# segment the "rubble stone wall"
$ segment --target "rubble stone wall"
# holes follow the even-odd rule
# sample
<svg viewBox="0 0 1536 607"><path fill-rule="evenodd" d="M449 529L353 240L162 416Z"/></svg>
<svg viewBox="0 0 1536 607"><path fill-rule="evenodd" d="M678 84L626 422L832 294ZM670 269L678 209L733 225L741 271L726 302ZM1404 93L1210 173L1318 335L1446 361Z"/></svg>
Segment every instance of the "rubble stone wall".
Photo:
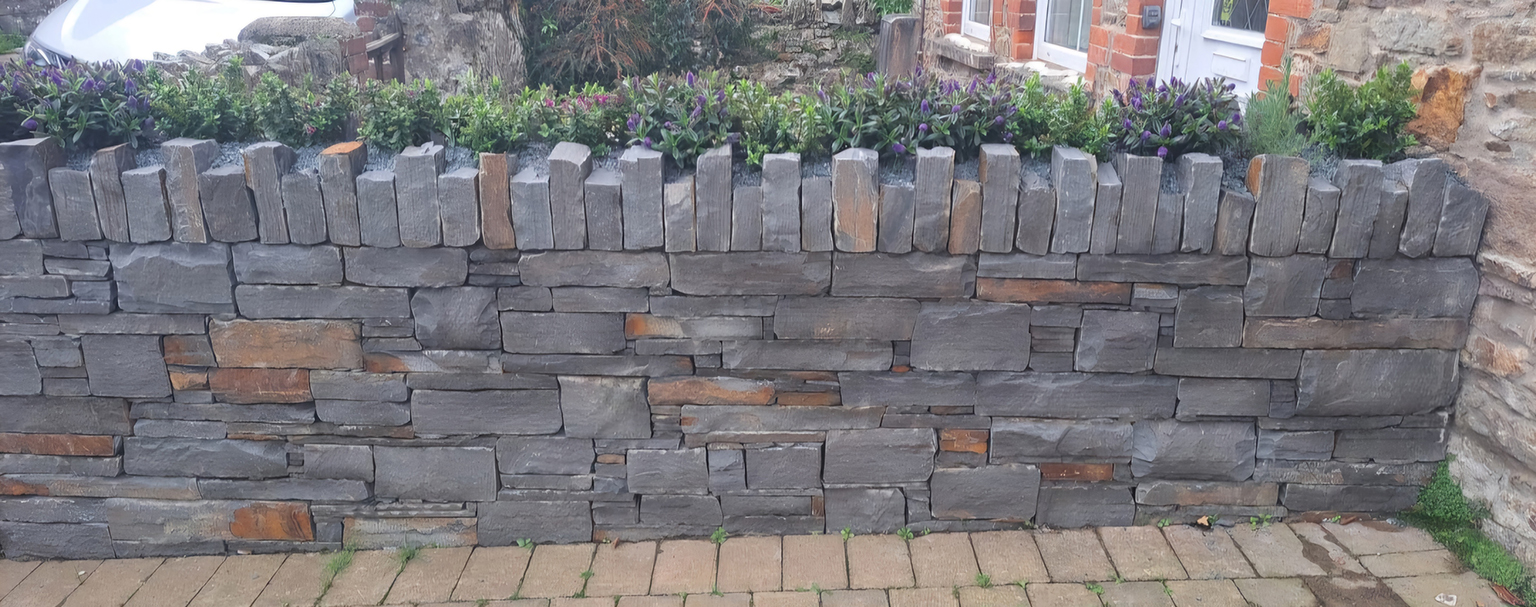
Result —
<svg viewBox="0 0 1536 607"><path fill-rule="evenodd" d="M401 152L390 171L364 171L366 147L343 143L322 153L318 169L293 170L293 151L272 142L247 147L241 165L215 167L216 143L181 139L164 144L165 165L136 168L123 147L100 151L87 171L70 170L50 139L0 144L0 543L7 556L89 558L405 545L489 545L706 535L720 526L734 534L1101 525L1313 510L1388 511L1407 507L1444 453L1458 363L1480 278L1472 262L1487 204L1433 161L1344 161L1332 183L1310 178L1303 160L1262 156L1251 170L1253 195L1221 189L1221 160L1191 153L1167 168L1160 159L1122 156L1109 163L1059 147L1045 168L1004 146L984 146L977 180L966 179L948 149L919 151L913 183L882 183L874 151L845 150L820 177L792 155L769 155L760 185L733 185L729 149L704 154L695 174L669 179L659 152L632 148L612 167L575 143L557 145L547 160L486 154L477 169L445 170L443 148L430 144Z"/></svg>

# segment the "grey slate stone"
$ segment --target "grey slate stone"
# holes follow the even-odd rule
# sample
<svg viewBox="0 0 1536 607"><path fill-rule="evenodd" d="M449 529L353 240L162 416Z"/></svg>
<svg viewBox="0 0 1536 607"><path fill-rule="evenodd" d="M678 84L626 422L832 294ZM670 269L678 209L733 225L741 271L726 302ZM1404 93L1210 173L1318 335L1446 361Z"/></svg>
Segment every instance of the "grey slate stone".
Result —
<svg viewBox="0 0 1536 607"><path fill-rule="evenodd" d="M434 434L502 434L515 435L548 434L559 431L562 425L559 393L552 390L493 390L473 392L418 390L412 395L411 420L417 433Z"/></svg>
<svg viewBox="0 0 1536 607"><path fill-rule="evenodd" d="M1276 482L1327 485L1408 485L1416 492L1429 480L1437 464L1420 463L1398 465L1388 464L1355 463L1334 461L1300 461L1262 460L1257 463L1254 480L1260 482Z"/></svg>
<svg viewBox="0 0 1536 607"><path fill-rule="evenodd" d="M1358 261L1351 300L1354 316L1361 318L1383 318L1402 317L1421 318L1444 317L1467 317L1472 308L1478 287L1478 276L1471 259L1389 259L1385 260L1369 259Z"/></svg>
<svg viewBox="0 0 1536 607"><path fill-rule="evenodd" d="M1257 177L1258 185L1254 224L1263 228L1252 231L1249 250L1255 255L1271 257L1287 256L1296 253L1305 213L1305 201L1310 165L1302 158L1265 154L1254 158L1252 162L1260 164Z"/></svg>
<svg viewBox="0 0 1536 607"><path fill-rule="evenodd" d="M442 146L429 142L419 146L407 147L396 157L394 170L398 177L396 181L396 198L401 243L405 246L417 248L432 247L442 243L441 206L438 178L445 168L445 150Z"/></svg>
<svg viewBox="0 0 1536 607"><path fill-rule="evenodd" d="M1395 179L1409 189L1409 200L1399 247L1400 252L1410 257L1421 257L1430 253L1434 245L1439 222L1444 210L1447 184L1445 164L1440 158L1426 158L1405 160L1383 167L1386 178Z"/></svg>
<svg viewBox="0 0 1536 607"><path fill-rule="evenodd" d="M1017 224L1015 243L1018 249L1026 254L1043 255L1051 251L1051 232L1056 220L1057 206L1057 193L1046 179L1031 169L1023 171L1019 195Z"/></svg>
<svg viewBox="0 0 1536 607"><path fill-rule="evenodd" d="M160 242L171 239L170 208L167 199L164 166L154 166L129 170L121 174L121 186L125 197L127 226L130 241L136 243Z"/></svg>
<svg viewBox="0 0 1536 607"><path fill-rule="evenodd" d="M501 319L503 348L510 353L539 354L572 353L581 354L610 354L625 349L624 318L619 314L549 313L502 312Z"/></svg>
<svg viewBox="0 0 1536 607"><path fill-rule="evenodd" d="M129 144L120 144L99 150L92 155L89 171L96 208L96 214L100 220L100 228L105 238L115 242L131 242L127 200L121 177L122 173L136 168L135 151Z"/></svg>
<svg viewBox="0 0 1536 607"><path fill-rule="evenodd" d="M1074 280L1077 272L1076 268L1077 256L1069 254L1035 255L1022 253L1008 254L982 253L979 258L976 275L980 277Z"/></svg>
<svg viewBox="0 0 1536 607"><path fill-rule="evenodd" d="M829 484L889 484L909 482L926 482L933 473L938 444L933 430L880 428L864 430L832 430L827 433L823 480Z"/></svg>
<svg viewBox="0 0 1536 607"><path fill-rule="evenodd" d="M947 252L949 237L951 197L954 171L955 153L952 148L942 146L931 148L918 148L915 152L916 162L915 175L913 248L922 252Z"/></svg>
<svg viewBox="0 0 1536 607"><path fill-rule="evenodd" d="M1112 373L1132 373L1151 370L1156 347L1159 322L1159 314L1151 312L1139 312L1100 310L1085 310L1075 355L1075 370L1085 372Z"/></svg>
<svg viewBox="0 0 1536 607"><path fill-rule="evenodd" d="M9 219L0 219L0 238L14 238L18 233L28 238L57 238L59 234L53 198L48 181L50 170L65 166L65 155L58 140L49 136L0 143L0 167L3 171L3 181L0 185L0 217L10 217L6 210L14 211L18 224L11 224Z"/></svg>
<svg viewBox="0 0 1536 607"><path fill-rule="evenodd" d="M584 195L585 213L588 247L595 250L618 251L624 249L624 231L621 201L621 176L615 169L599 167L591 172L584 184Z"/></svg>
<svg viewBox="0 0 1536 607"><path fill-rule="evenodd" d="M587 146L575 143L561 142L554 147L549 156L549 198L552 216L552 229L555 249L584 249L587 244L587 223L584 185L592 170L591 150Z"/></svg>
<svg viewBox="0 0 1536 607"><path fill-rule="evenodd" d="M1168 478L1190 480L1239 481L1247 480L1254 474L1256 439L1254 425L1247 423L1213 422L1188 423L1169 420L1136 422L1133 432L1132 472L1136 478Z"/></svg>
<svg viewBox="0 0 1536 607"><path fill-rule="evenodd" d="M720 526L723 521L719 500L712 496L662 495L648 495L641 498L640 505L640 520L642 525L666 528L677 527L705 530Z"/></svg>
<svg viewBox="0 0 1536 607"><path fill-rule="evenodd" d="M517 237L518 248L524 251L554 249L553 218L550 196L550 176L540 174L530 166L515 174L511 179L511 218Z"/></svg>
<svg viewBox="0 0 1536 607"><path fill-rule="evenodd" d="M1258 436L1257 459L1262 460L1306 460L1325 461L1332 458L1335 444L1335 433L1331 431L1311 431L1291 432L1259 429Z"/></svg>
<svg viewBox="0 0 1536 607"><path fill-rule="evenodd" d="M902 491L894 488L874 489L838 489L825 489L826 524L828 529L850 529L854 534L889 533L907 525L906 501Z"/></svg>
<svg viewBox="0 0 1536 607"><path fill-rule="evenodd" d="M1179 402L1177 416L1181 419L1192 419L1202 416L1247 416L1260 417L1268 415L1271 407L1271 384L1269 380L1256 379L1186 378L1179 379L1178 396Z"/></svg>
<svg viewBox="0 0 1536 607"><path fill-rule="evenodd" d="M880 203L878 225L877 247L879 251L889 253L907 253L912 250L915 215L915 186L911 184L881 184L880 189Z"/></svg>
<svg viewBox="0 0 1536 607"><path fill-rule="evenodd" d="M961 298L972 296L975 292L976 267L971 257L920 253L897 255L880 253L866 254L837 253L832 260L835 271L831 272L831 293L835 296L882 297Z"/></svg>
<svg viewBox="0 0 1536 607"><path fill-rule="evenodd" d="M726 369L764 369L854 371L883 371L890 369L893 353L890 342L847 340L764 340L742 341L727 340L722 343L723 364Z"/></svg>
<svg viewBox="0 0 1536 607"><path fill-rule="evenodd" d="M256 208L242 168L237 165L229 165L207 170L198 177L199 191L208 237L217 242L238 242L256 240L259 235Z"/></svg>
<svg viewBox="0 0 1536 607"><path fill-rule="evenodd" d="M707 253L670 255L671 285L677 292L692 295L820 295L831 282L831 256L825 253L762 253Z"/></svg>
<svg viewBox="0 0 1536 607"><path fill-rule="evenodd" d="M235 277L241 284L326 285L340 285L344 277L341 251L331 246L266 245L254 243L242 243L232 247Z"/></svg>
<svg viewBox="0 0 1536 607"><path fill-rule="evenodd" d="M468 252L462 249L448 248L419 249L362 247L345 249L346 277L349 282L370 286L389 287L450 287L463 285L468 274Z"/></svg>
<svg viewBox="0 0 1536 607"><path fill-rule="evenodd" d="M387 447L374 447L376 485L375 490L377 496L383 498L417 499L431 501L490 501L495 500L498 480L496 473L495 450L487 447Z"/></svg>
<svg viewBox="0 0 1536 607"><path fill-rule="evenodd" d="M1329 416L1419 414L1448 405L1456 392L1458 369L1456 352L1441 350L1325 350L1307 352L1303 355L1298 390L1297 414L1304 416Z"/></svg>
<svg viewBox="0 0 1536 607"><path fill-rule="evenodd" d="M649 308L649 298L647 289L635 288L590 287L557 287L551 290L552 309L561 312L647 312Z"/></svg>
<svg viewBox="0 0 1536 607"><path fill-rule="evenodd" d="M561 373L594 375L659 377L691 374L694 369L690 358L679 356L584 355L556 354L533 355L505 354L500 357L503 370L508 373L537 373L550 374Z"/></svg>
<svg viewBox="0 0 1536 607"><path fill-rule="evenodd" d="M311 370L310 375L311 392L316 399L339 399L346 400L403 402L409 399L404 377L398 374L343 372L320 370Z"/></svg>
<svg viewBox="0 0 1536 607"><path fill-rule="evenodd" d="M908 372L904 373L839 373L842 404L847 407L884 406L956 406L971 407L976 405L976 380L970 373L944 373Z"/></svg>
<svg viewBox="0 0 1536 607"><path fill-rule="evenodd" d="M764 154L762 168L762 215L761 248L766 251L795 252L800 250L801 237L800 194L801 180L800 157L798 153Z"/></svg>
<svg viewBox="0 0 1536 607"><path fill-rule="evenodd" d="M1030 337L1029 328L1032 309L1027 305L967 301L955 302L924 302L912 337L911 364L914 368L941 371L970 371L983 370L1024 371L1028 366L1030 355Z"/></svg>
<svg viewBox="0 0 1536 607"><path fill-rule="evenodd" d="M1444 208L1441 216L1433 250L1433 254L1438 257L1469 256L1476 253L1491 202L1481 194L1466 187L1456 180L1449 180L1446 189Z"/></svg>
<svg viewBox="0 0 1536 607"><path fill-rule="evenodd" d="M68 279L59 275L47 275L45 276L6 277L0 278L0 298L63 298L70 296L70 285Z"/></svg>
<svg viewBox="0 0 1536 607"><path fill-rule="evenodd" d="M500 390L558 390L559 384L555 377L540 375L523 375L510 373L462 372L432 372L407 374L407 386L413 389L474 391L491 389Z"/></svg>
<svg viewBox="0 0 1536 607"><path fill-rule="evenodd" d="M485 546L510 546L523 539L544 543L571 543L592 541L592 504L581 501L498 501L480 505L477 529L477 544Z"/></svg>
<svg viewBox="0 0 1536 607"><path fill-rule="evenodd" d="M357 246L362 245L361 232L359 198L356 179L364 172L368 157L367 146L356 146L345 153L322 153L318 159L318 169L329 237L336 245Z"/></svg>
<svg viewBox="0 0 1536 607"><path fill-rule="evenodd" d="M41 559L61 558L76 559L108 559L117 556L107 524L44 524L4 521L0 525L0 544L5 545L5 555L12 559L30 558Z"/></svg>
<svg viewBox="0 0 1536 607"><path fill-rule="evenodd" d="M570 475L591 473L596 456L591 439L556 437L503 437L497 441L497 454L499 470L507 474Z"/></svg>
<svg viewBox="0 0 1536 607"><path fill-rule="evenodd" d="M1293 511L1338 511L1397 512L1410 508L1417 502L1420 487L1335 485L1315 485L1291 483L1285 486L1281 494L1281 504Z"/></svg>
<svg viewBox="0 0 1536 607"><path fill-rule="evenodd" d="M391 171L368 171L358 176L355 183L360 223L360 243L365 246L380 247L401 247L398 208L395 186L395 173Z"/></svg>
<svg viewBox="0 0 1536 607"><path fill-rule="evenodd" d="M1339 204L1342 194L1341 190L1319 177L1313 177L1308 184L1305 205L1305 209L1297 251L1306 254L1328 254L1338 217Z"/></svg>
<svg viewBox="0 0 1536 607"><path fill-rule="evenodd" d="M1445 459L1449 432L1442 428L1387 428L1374 430L1343 430L1338 433L1332 457L1341 460L1368 460L1379 463L1398 464L1418 462L1437 462Z"/></svg>
<svg viewBox="0 0 1536 607"><path fill-rule="evenodd" d="M1185 192L1177 190L1168 190L1164 189L1159 194L1154 225L1153 252L1158 254L1177 253L1180 249L1180 238L1183 220L1182 216Z"/></svg>
<svg viewBox="0 0 1536 607"><path fill-rule="evenodd" d="M26 498L0 500L0 521L39 523L90 523L104 521L106 516L105 500L94 499L40 497L24 497Z"/></svg>
<svg viewBox="0 0 1536 607"><path fill-rule="evenodd" d="M1230 190L1223 190L1218 209L1216 233L1214 242L1215 252L1220 255L1235 256L1246 254L1250 231L1257 202L1248 194Z"/></svg>
<svg viewBox="0 0 1536 607"><path fill-rule="evenodd" d="M1404 185L1389 179L1383 185L1381 203L1373 230L1368 255L1368 257L1382 259L1396 256L1409 201L1409 191Z"/></svg>
<svg viewBox="0 0 1536 607"><path fill-rule="evenodd" d="M1101 419L1063 420L1016 418L996 418L992 422L989 455L992 464L1067 461L1097 461L1122 462L1131 456L1132 423Z"/></svg>
<svg viewBox="0 0 1536 607"><path fill-rule="evenodd" d="M1035 525L1057 528L1074 528L1096 526L1127 526L1132 524L1136 513L1133 491L1129 486L1116 483L1096 483L1056 482L1042 485L1039 492Z"/></svg>
<svg viewBox="0 0 1536 607"><path fill-rule="evenodd" d="M873 150L862 148L849 148L834 155L832 161L831 199L832 209L832 232L836 250L847 252L870 252L876 249L878 201L877 177L878 165L878 154ZM810 247L803 247L807 250L818 250Z"/></svg>
<svg viewBox="0 0 1536 607"><path fill-rule="evenodd" d="M60 434L128 435L132 432L127 405L123 400L113 398L13 396L0 398L0 432Z"/></svg>
<svg viewBox="0 0 1536 607"><path fill-rule="evenodd" d="M1143 375L1028 372L1024 373L981 373L977 379L976 415L1078 419L1113 417L1136 419L1155 419L1173 417L1177 395L1177 378Z"/></svg>
<svg viewBox="0 0 1536 607"><path fill-rule="evenodd" d="M12 240L8 241L0 241L0 275L40 275L44 273L43 252L41 241L33 240Z"/></svg>
<svg viewBox="0 0 1536 607"><path fill-rule="evenodd" d="M34 355L33 349L27 342L19 340L0 340L0 395L36 395L42 392L42 380L38 363Z"/></svg>
<svg viewBox="0 0 1536 607"><path fill-rule="evenodd" d="M1114 158L1115 167L1123 185L1116 246L1114 252L1120 254L1148 254L1152 252L1156 214L1161 187L1162 159L1157 157L1138 156L1127 154L1117 154Z"/></svg>
<svg viewBox="0 0 1536 607"><path fill-rule="evenodd" d="M131 335L90 335L80 338L92 393L97 396L108 396L146 398L171 396L171 387L160 345L159 337Z"/></svg>
<svg viewBox="0 0 1536 607"><path fill-rule="evenodd" d="M497 309L506 310L545 312L552 310L552 296L551 289L544 287L517 286L497 289Z"/></svg>
<svg viewBox="0 0 1536 607"><path fill-rule="evenodd" d="M69 241L84 241L101 240L102 233L92 187L91 176L87 171L64 168L53 168L48 173L48 182L57 217L57 230L60 238Z"/></svg>
<svg viewBox="0 0 1536 607"><path fill-rule="evenodd" d="M732 491L743 491L747 489L745 474L745 462L744 449L716 449L708 451L709 487L710 492L714 494L721 494Z"/></svg>
<svg viewBox="0 0 1536 607"><path fill-rule="evenodd" d="M1081 255L1078 261L1078 281L1136 282L1190 285L1245 285L1248 278L1248 259L1241 257L1215 256L1186 254L1165 255Z"/></svg>
<svg viewBox="0 0 1536 607"><path fill-rule="evenodd" d="M479 242L481 237L480 222L480 204L478 194L478 181L479 171L473 168L463 167L439 176L438 187L440 202L440 216L442 223L443 245L451 247L471 246Z"/></svg>
<svg viewBox="0 0 1536 607"><path fill-rule="evenodd" d="M243 285L235 289L241 315L253 319L283 318L287 319L326 318L410 318L408 290L359 287L260 286Z"/></svg>
<svg viewBox="0 0 1536 607"><path fill-rule="evenodd" d="M913 328L917 321L920 303L911 299L797 297L785 297L778 302L773 326L776 337L783 339L852 339L906 341L913 339Z"/></svg>
<svg viewBox="0 0 1536 607"><path fill-rule="evenodd" d="M334 424L368 426L404 426L412 422L411 407L407 403L395 402L341 400L322 400L315 402L315 415L321 421Z"/></svg>
<svg viewBox="0 0 1536 607"><path fill-rule="evenodd" d="M1363 258L1368 254L1372 231L1381 203L1381 190L1383 182L1383 169L1380 161L1368 160L1344 160L1339 163L1333 184L1341 190L1339 213L1329 254L1332 258Z"/></svg>
<svg viewBox="0 0 1536 607"><path fill-rule="evenodd" d="M166 177L166 189L171 212L172 226L176 242L204 243L208 241L202 198L200 194L200 176L212 168L220 152L218 142L211 140L197 140L185 138L176 138L160 145L165 157Z"/></svg>
<svg viewBox="0 0 1536 607"><path fill-rule="evenodd" d="M374 464L372 448L366 445L323 445L304 445L302 453L304 457L304 476L310 478L359 480L370 482L374 481Z"/></svg>
<svg viewBox="0 0 1536 607"><path fill-rule="evenodd" d="M749 489L812 489L821 487L822 447L814 442L802 444L779 445L761 449L745 450L746 483Z"/></svg>
<svg viewBox="0 0 1536 607"><path fill-rule="evenodd" d="M1208 286L1180 290L1179 299L1175 314L1173 346L1178 348L1197 347L1237 347L1242 345L1245 300L1242 291L1234 287L1220 287Z"/></svg>
<svg viewBox="0 0 1536 607"><path fill-rule="evenodd" d="M814 432L839 429L877 428L885 411L883 407L766 407L760 406L684 405L681 416L688 425L682 427L687 434L704 434L716 432Z"/></svg>
<svg viewBox="0 0 1536 607"><path fill-rule="evenodd" d="M560 376L560 408L565 420L564 427L567 436L582 438L617 439L642 439L651 437L650 411L642 378Z"/></svg>
<svg viewBox="0 0 1536 607"><path fill-rule="evenodd" d="M1218 204L1221 193L1223 166L1221 159L1207 154L1192 153L1182 155L1178 162L1179 180L1184 190L1182 246L1178 249L1182 252L1211 253L1214 249L1214 238L1219 208Z"/></svg>
<svg viewBox="0 0 1536 607"><path fill-rule="evenodd" d="M564 286L612 287L634 288L667 286L669 280L667 256L660 253L626 253L591 251L548 251L523 255L519 263L519 269L523 283L527 285L555 287Z"/></svg>
<svg viewBox="0 0 1536 607"><path fill-rule="evenodd" d="M695 177L690 175L679 181L665 184L664 189L664 205L665 251L670 252L689 252L697 250L695 183Z"/></svg>
<svg viewBox="0 0 1536 607"><path fill-rule="evenodd" d="M320 177L315 169L310 168L284 175L281 180L284 210L286 214L290 240L296 244L312 245L325 242L327 238L325 209L320 187Z"/></svg>
<svg viewBox="0 0 1536 607"><path fill-rule="evenodd" d="M1021 160L1017 149L1011 145L994 143L981 145L979 163L979 180L982 186L980 250L1001 253L1012 252L1014 245L1021 176L1020 172Z"/></svg>
<svg viewBox="0 0 1536 607"><path fill-rule="evenodd" d="M1295 379L1300 366L1301 352L1296 350L1244 348L1160 348L1157 352L1153 370L1158 374L1190 377Z"/></svg>
<svg viewBox="0 0 1536 607"><path fill-rule="evenodd" d="M630 250L659 248L664 245L663 204L664 157L661 152L638 146L630 146L619 159L624 248Z"/></svg>
<svg viewBox="0 0 1536 607"><path fill-rule="evenodd" d="M1034 519L1041 475L1037 466L1021 464L1002 464L970 469L964 468L941 469L934 471L932 481L931 512L936 519L984 519L1008 521L1028 521Z"/></svg>
<svg viewBox="0 0 1536 607"><path fill-rule="evenodd" d="M219 440L158 438L126 437L123 442L125 472L130 475L153 476L262 479L287 476L287 457L285 443L276 441Z"/></svg>
<svg viewBox="0 0 1536 607"><path fill-rule="evenodd" d="M697 158L696 165L695 186L697 251L731 251L731 225L733 216L732 185L732 146L727 144L706 151Z"/></svg>
<svg viewBox="0 0 1536 607"><path fill-rule="evenodd" d="M286 145L268 141L249 146L241 150L247 184L253 193L258 217L258 225L261 242L269 244L284 244L290 242L289 223L285 215L282 181L292 168L297 159L295 152ZM299 214L308 217L305 212Z"/></svg>
<svg viewBox="0 0 1536 607"><path fill-rule="evenodd" d="M709 472L705 448L675 450L632 449L627 452L626 460L627 482L630 492L638 494L706 494L709 486Z"/></svg>
<svg viewBox="0 0 1536 607"><path fill-rule="evenodd" d="M1123 185L1113 163L1105 162L1097 164L1097 185L1090 241L1089 254L1114 254L1117 245L1123 190Z"/></svg>
<svg viewBox="0 0 1536 607"><path fill-rule="evenodd" d="M1052 181L1056 191L1055 229L1051 247L1051 253L1087 253L1090 247L1094 221L1098 163L1094 158L1077 149L1057 146L1052 149L1051 161Z"/></svg>
<svg viewBox="0 0 1536 607"><path fill-rule="evenodd" d="M0 454L0 474L38 474L101 477L118 477L122 474L121 457L99 458L12 454Z"/></svg>
<svg viewBox="0 0 1536 607"><path fill-rule="evenodd" d="M216 500L229 499L329 501L334 502L355 502L367 500L371 495L365 483L358 480L329 480L298 478L279 479L256 481L203 479L198 482L199 492L202 498Z"/></svg>
<svg viewBox="0 0 1536 607"><path fill-rule="evenodd" d="M832 251L834 247L832 232L833 212L833 200L831 179L827 177L810 177L802 179L800 204L801 232L801 251L818 252Z"/></svg>
<svg viewBox="0 0 1536 607"><path fill-rule="evenodd" d="M496 350L501 348L498 312L496 302L496 291L490 288L470 287L436 289L418 289L411 300L412 317L415 321L415 337L425 348L451 350Z"/></svg>
<svg viewBox="0 0 1536 607"><path fill-rule="evenodd" d="M650 298L650 312L655 316L685 318L707 318L713 316L773 316L777 303L777 296L726 296L698 297L666 296Z"/></svg>
<svg viewBox="0 0 1536 607"><path fill-rule="evenodd" d="M1316 313L1323 282L1329 265L1325 257L1309 255L1293 255L1280 258L1255 258L1251 260L1249 280L1243 291L1243 297L1247 317L1308 317Z"/></svg>

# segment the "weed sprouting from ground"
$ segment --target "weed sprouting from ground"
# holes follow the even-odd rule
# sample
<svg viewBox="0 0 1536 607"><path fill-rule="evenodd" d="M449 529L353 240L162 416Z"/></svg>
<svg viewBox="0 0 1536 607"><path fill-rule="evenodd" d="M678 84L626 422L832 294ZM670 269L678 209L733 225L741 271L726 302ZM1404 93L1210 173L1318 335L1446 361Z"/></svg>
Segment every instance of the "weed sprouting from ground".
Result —
<svg viewBox="0 0 1536 607"><path fill-rule="evenodd" d="M1522 564L1504 548L1486 536L1478 526L1478 522L1488 516L1486 509L1467 500L1459 485L1451 476L1448 469L1451 457L1440 464L1430 481L1420 493L1418 503L1402 515L1404 519L1428 532L1434 539L1444 545L1461 560L1463 564L1482 577L1503 586L1530 603L1536 600L1536 589Z"/></svg>

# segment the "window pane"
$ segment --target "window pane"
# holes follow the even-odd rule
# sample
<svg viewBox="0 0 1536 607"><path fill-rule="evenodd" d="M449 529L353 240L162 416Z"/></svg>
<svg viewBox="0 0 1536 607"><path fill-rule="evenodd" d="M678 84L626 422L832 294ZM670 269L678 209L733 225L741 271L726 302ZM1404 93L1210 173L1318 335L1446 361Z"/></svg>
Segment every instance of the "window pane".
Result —
<svg viewBox="0 0 1536 607"><path fill-rule="evenodd" d="M1268 0L1216 0L1212 22L1213 25L1246 30L1263 33L1266 25Z"/></svg>
<svg viewBox="0 0 1536 607"><path fill-rule="evenodd" d="M968 20L976 23L985 24L990 24L990 20L992 0L973 0L971 4L971 11Z"/></svg>
<svg viewBox="0 0 1536 607"><path fill-rule="evenodd" d="M1091 12L1090 0L1053 0L1049 2L1044 40L1048 43L1054 45L1085 52L1088 46L1088 23Z"/></svg>

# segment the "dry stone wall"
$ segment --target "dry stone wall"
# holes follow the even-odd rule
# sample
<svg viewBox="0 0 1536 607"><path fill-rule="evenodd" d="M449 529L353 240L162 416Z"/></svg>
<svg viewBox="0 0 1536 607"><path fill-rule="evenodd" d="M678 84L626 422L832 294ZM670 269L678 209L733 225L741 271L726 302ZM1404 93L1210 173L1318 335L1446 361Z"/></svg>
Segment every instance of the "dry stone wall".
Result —
<svg viewBox="0 0 1536 607"><path fill-rule="evenodd" d="M1250 170L1252 194L1220 188L1221 161L1192 153L1166 169L1160 159L1122 156L1108 163L1059 147L1044 168L1002 145L983 148L978 180L958 178L953 151L920 150L913 183L881 183L875 152L851 149L834 157L829 176L813 176L794 154L768 155L760 185L733 185L729 149L704 155L695 174L668 180L660 153L635 147L609 168L578 144L557 145L546 164L484 154L479 169L445 170L443 147L430 144L400 153L391 171L364 171L366 148L354 142L326 150L316 169L293 170L294 152L272 142L247 147L238 166L215 167L216 143L180 139L165 144L165 166L136 167L122 150L103 150L86 172L66 168L55 141L0 143L0 545L8 556L90 558L403 545L486 545L706 535L720 526L735 534L1093 525L1328 509L1366 511L1404 508L1444 454L1458 364L1479 279L1472 262L1487 204L1430 160L1343 163L1332 182L1311 178L1299 160L1261 156Z"/></svg>

